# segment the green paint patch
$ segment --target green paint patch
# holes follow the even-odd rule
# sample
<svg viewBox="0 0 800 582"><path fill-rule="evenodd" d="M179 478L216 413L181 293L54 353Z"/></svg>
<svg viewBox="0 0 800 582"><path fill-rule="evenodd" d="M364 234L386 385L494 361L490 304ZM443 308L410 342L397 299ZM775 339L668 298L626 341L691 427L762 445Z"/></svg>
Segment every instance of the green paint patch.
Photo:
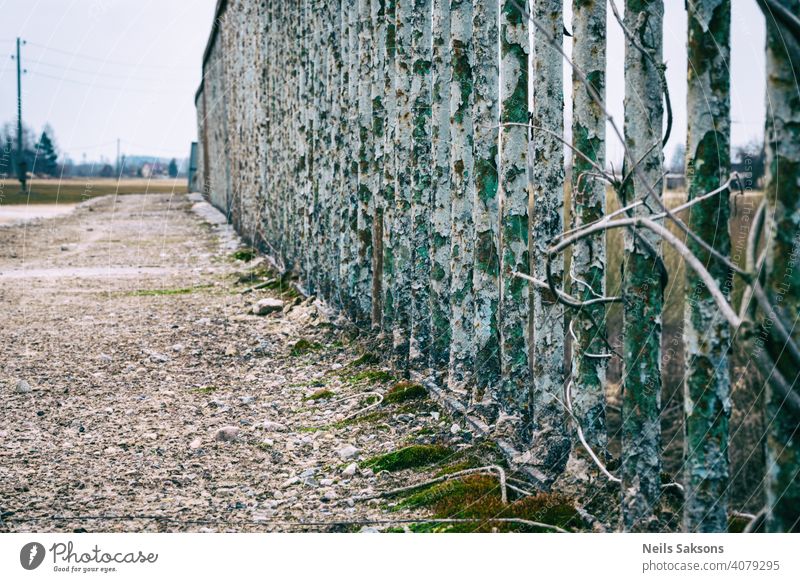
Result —
<svg viewBox="0 0 800 582"><path fill-rule="evenodd" d="M215 392L219 389L217 386L209 385L210 386L205 386L192 389L191 392L199 394L209 395Z"/></svg>
<svg viewBox="0 0 800 582"><path fill-rule="evenodd" d="M509 503L503 503L497 477L488 475L473 475L460 479L454 479L411 494L399 504L397 508L430 509L435 518L475 519L475 522L454 524L417 524L411 528L415 531L442 532L484 532L499 531L503 532L520 531L535 532L548 530L529 525L494 521L498 518L517 518L559 526L567 530L580 528L585 525L570 498L561 494L545 493L524 497Z"/></svg>
<svg viewBox="0 0 800 582"><path fill-rule="evenodd" d="M257 250L248 247L246 248L239 249L232 253L232 258L239 261L245 262L249 262L253 260L257 255Z"/></svg>
<svg viewBox="0 0 800 582"><path fill-rule="evenodd" d="M325 389L320 389L308 396L302 400L309 401L314 401L333 398L335 395L335 393L329 390Z"/></svg>
<svg viewBox="0 0 800 582"><path fill-rule="evenodd" d="M385 471L391 472L430 465L441 461L453 455L453 451L447 447L439 445L413 445L392 452L374 457L363 462L361 466L373 469L374 472Z"/></svg>
<svg viewBox="0 0 800 582"><path fill-rule="evenodd" d="M387 393L384 397L384 404L398 403L416 399L422 399L427 397L427 392L424 387L419 384L403 381L394 385Z"/></svg>
<svg viewBox="0 0 800 582"><path fill-rule="evenodd" d="M294 357L298 357L320 349L322 348L321 344L303 339L296 342L292 347L290 351L290 355Z"/></svg>

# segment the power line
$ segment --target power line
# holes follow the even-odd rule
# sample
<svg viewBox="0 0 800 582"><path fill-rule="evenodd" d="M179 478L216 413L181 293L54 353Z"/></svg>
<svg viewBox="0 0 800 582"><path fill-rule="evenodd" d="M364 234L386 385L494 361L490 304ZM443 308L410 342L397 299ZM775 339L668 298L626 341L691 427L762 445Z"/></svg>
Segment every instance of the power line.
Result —
<svg viewBox="0 0 800 582"><path fill-rule="evenodd" d="M44 50L58 53L86 60L118 65L123 66L172 70L177 69L187 69L196 67L181 65L160 65L144 63L139 63L120 61L85 55L28 41L28 44Z"/></svg>
<svg viewBox="0 0 800 582"><path fill-rule="evenodd" d="M72 72L91 75L95 76L126 80L131 80L162 83L166 81L174 81L171 79L161 79L150 77L150 78L125 75L118 75L110 73L99 72L51 63L39 60L35 62L35 66L43 66L63 70L67 72Z"/></svg>
<svg viewBox="0 0 800 582"><path fill-rule="evenodd" d="M178 157L185 156L185 152L172 149L159 148L147 145L137 144L123 139L108 141L91 145L77 146L63 146L64 150L85 152L85 151L108 147L114 145L118 140L121 146L126 146L130 148L137 148L141 150L155 152L161 154L169 154L174 157ZM150 157L155 158L160 157L155 155L128 153L120 151L120 155L127 157L133 156L136 157Z"/></svg>
<svg viewBox="0 0 800 582"><path fill-rule="evenodd" d="M27 70L35 76L87 87L88 88L124 92L133 92L149 94L168 95L175 95L182 94L182 91L162 91L150 90L132 87L113 87L104 85L100 85L83 81L48 74L37 71Z"/></svg>
<svg viewBox="0 0 800 582"><path fill-rule="evenodd" d="M177 150L170 149L158 148L146 145L138 144L125 140L120 140L122 144L142 149L147 150L163 153L169 153L173 155L184 155L185 157L186 152L177 153Z"/></svg>
<svg viewBox="0 0 800 582"><path fill-rule="evenodd" d="M108 146L113 144L116 141L110 141L97 144L84 146L72 146L63 149L76 150L90 150Z"/></svg>

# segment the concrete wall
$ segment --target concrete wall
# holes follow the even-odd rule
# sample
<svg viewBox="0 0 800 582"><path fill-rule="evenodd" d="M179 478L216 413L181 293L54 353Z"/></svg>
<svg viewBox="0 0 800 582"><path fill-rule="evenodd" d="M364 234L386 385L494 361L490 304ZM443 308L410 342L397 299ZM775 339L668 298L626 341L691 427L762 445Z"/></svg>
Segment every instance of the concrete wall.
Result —
<svg viewBox="0 0 800 582"><path fill-rule="evenodd" d="M244 238L296 273L307 290L321 296L364 328L381 331L375 350L388 355L399 369L429 372L450 397L524 447L532 440L519 413L530 400L528 295L550 294L508 274L516 256L520 273L528 269L528 181L524 177L527 129L498 131L503 93L513 102L514 93L496 83L498 29L482 28L481 44L455 74L446 70L453 52L453 35L441 29L443 18L432 19L433 53L426 53L428 23L414 15L410 2L396 2L397 14L380 13L393 3L347 0L282 2L221 0L204 59L204 80L196 99L198 115L198 181L208 199L226 214ZM610 243L606 278L610 295L617 292L622 250ZM667 339L683 314L683 289L678 285L666 299L680 298L665 314ZM611 335L619 335L619 311L616 307L605 312ZM675 421L673 445L675 467L680 464L680 423ZM564 316L541 318L564 338ZM526 99L517 99L517 117L505 121L527 121ZM667 383L672 402L680 400L680 382ZM418 3L442 14L449 2ZM479 141L485 156L475 163L473 138ZM561 398L562 376L552 382L552 395ZM505 285L506 309L498 308L499 285ZM524 46L528 35L521 17L517 37ZM612 359L610 380L619 380L619 361ZM569 225L570 213L560 206L553 210ZM431 95L424 89L431 78L440 79ZM528 68L504 63L516 76ZM569 422L558 406L556 424ZM434 194L430 176L438 169L437 180ZM541 419L536 402L528 412ZM432 339L420 342L423 327ZM459 15L460 25L476 21ZM675 268L676 281L682 281L683 273ZM437 168L430 166L432 148ZM622 232L609 232L609 242ZM667 250L667 263L677 256ZM527 60L524 50L512 52Z"/></svg>

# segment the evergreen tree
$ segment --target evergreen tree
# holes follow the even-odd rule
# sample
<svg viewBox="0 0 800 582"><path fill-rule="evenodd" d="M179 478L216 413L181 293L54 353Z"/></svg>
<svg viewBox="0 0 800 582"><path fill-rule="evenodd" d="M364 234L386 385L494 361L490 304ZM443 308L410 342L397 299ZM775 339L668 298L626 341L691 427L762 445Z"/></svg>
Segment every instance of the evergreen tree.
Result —
<svg viewBox="0 0 800 582"><path fill-rule="evenodd" d="M32 167L34 172L40 173L50 176L56 176L58 173L58 163L57 165L58 155L56 152L54 143L46 131L43 131L39 141L36 145L36 152L35 165Z"/></svg>
<svg viewBox="0 0 800 582"><path fill-rule="evenodd" d="M174 178L178 177L178 167L175 159L174 158L170 160L168 167L168 173L169 177Z"/></svg>

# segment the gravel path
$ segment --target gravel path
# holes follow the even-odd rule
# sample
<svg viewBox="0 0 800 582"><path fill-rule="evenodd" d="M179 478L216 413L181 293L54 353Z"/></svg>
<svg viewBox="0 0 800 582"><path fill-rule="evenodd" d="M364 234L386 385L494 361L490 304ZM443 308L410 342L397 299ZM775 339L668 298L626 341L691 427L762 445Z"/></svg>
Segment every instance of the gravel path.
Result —
<svg viewBox="0 0 800 582"><path fill-rule="evenodd" d="M94 199L59 218L0 228L0 470L0 531L241 531L354 530L332 522L410 517L402 512L389 512L376 502L354 502L352 497L408 483L409 474L374 475L368 470L346 468L360 458L398 448L418 435L440 433L456 448L466 445L431 403L411 413L396 410L373 422L341 422L367 404L359 392L385 391L392 381L351 374L360 348L350 332L329 321L329 312L309 301L263 316L252 315L252 303L278 294L274 290L243 294L235 276L248 266L230 258L238 240L207 205L184 195L132 195ZM304 398L324 387L336 397L312 402ZM309 342L305 351L296 346L300 339Z"/></svg>

